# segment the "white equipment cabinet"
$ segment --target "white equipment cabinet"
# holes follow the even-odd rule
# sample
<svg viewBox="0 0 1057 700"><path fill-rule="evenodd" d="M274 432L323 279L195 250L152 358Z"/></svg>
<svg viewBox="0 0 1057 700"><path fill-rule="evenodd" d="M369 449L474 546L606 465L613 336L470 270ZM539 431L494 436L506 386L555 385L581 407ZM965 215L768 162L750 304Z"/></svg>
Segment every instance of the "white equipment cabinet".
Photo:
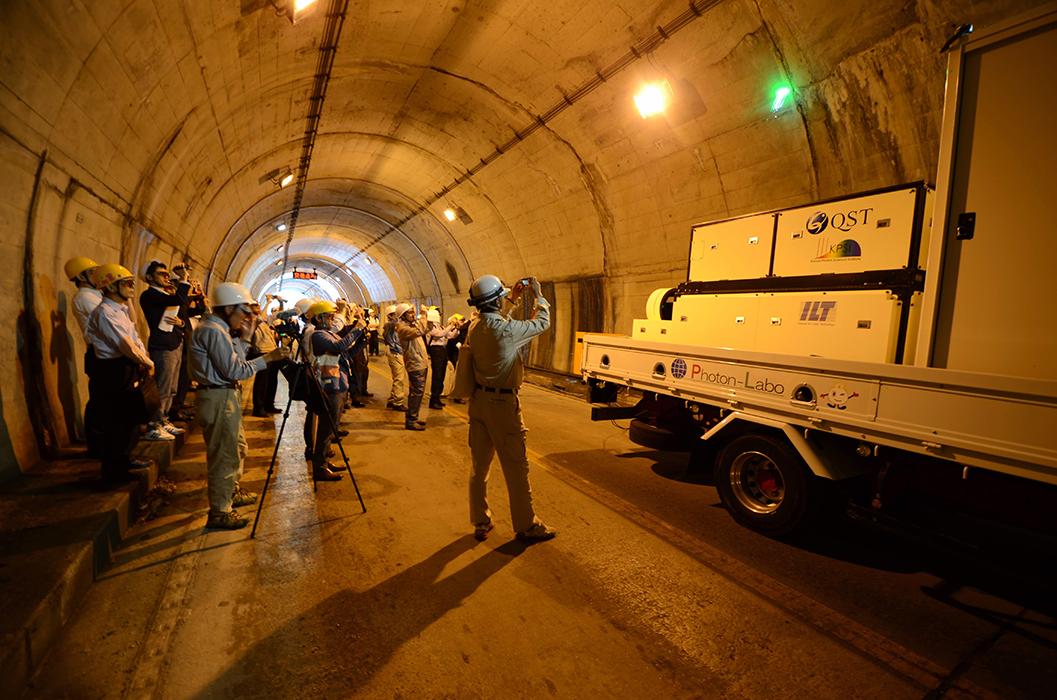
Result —
<svg viewBox="0 0 1057 700"><path fill-rule="evenodd" d="M804 276L835 273L853 273L877 270L899 270L912 266L917 267L919 248L915 239L921 223L917 213L918 209L919 187L909 187L891 191L807 206L779 212L775 245L773 275L781 277Z"/></svg>
<svg viewBox="0 0 1057 700"><path fill-rule="evenodd" d="M769 274L775 221L775 214L762 214L695 226L691 232L691 248L688 281L706 282L737 279L763 278Z"/></svg>
<svg viewBox="0 0 1057 700"><path fill-rule="evenodd" d="M890 291L839 291L791 294L769 294L761 296L758 329L754 351L824 357L884 363L894 362L898 345L902 304Z"/></svg>

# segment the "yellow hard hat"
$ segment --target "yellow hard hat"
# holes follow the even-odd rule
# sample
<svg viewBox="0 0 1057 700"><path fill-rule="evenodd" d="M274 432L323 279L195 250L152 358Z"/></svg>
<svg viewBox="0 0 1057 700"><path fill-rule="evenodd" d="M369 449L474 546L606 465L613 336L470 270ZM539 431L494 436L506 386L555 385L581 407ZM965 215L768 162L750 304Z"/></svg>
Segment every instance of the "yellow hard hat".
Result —
<svg viewBox="0 0 1057 700"><path fill-rule="evenodd" d="M93 275L93 283L95 287L102 288L126 279L134 279L133 274L123 266L118 264L105 264L95 268Z"/></svg>
<svg viewBox="0 0 1057 700"><path fill-rule="evenodd" d="M337 310L336 306L332 302L324 300L325 301L320 301L309 307L307 314L309 318L314 318L321 314L334 314Z"/></svg>
<svg viewBox="0 0 1057 700"><path fill-rule="evenodd" d="M68 279L73 280L84 272L92 269L98 267L97 263L86 257L73 257L65 263L64 270L65 274Z"/></svg>

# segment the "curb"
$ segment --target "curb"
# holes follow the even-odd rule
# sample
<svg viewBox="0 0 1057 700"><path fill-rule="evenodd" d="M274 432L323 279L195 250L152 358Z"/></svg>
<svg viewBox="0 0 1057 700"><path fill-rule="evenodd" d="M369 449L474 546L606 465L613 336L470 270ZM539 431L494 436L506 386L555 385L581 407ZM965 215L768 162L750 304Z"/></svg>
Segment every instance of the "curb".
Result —
<svg viewBox="0 0 1057 700"><path fill-rule="evenodd" d="M98 475L98 462L81 458L45 464L0 488L0 584L4 589L4 601L0 605L0 698L20 698L34 673L67 624L73 618L88 591L131 526L137 509L162 473L166 472L189 433L185 433L171 442L140 442L133 454L154 460L152 468L137 471L139 479L111 491L101 493L93 476Z"/></svg>

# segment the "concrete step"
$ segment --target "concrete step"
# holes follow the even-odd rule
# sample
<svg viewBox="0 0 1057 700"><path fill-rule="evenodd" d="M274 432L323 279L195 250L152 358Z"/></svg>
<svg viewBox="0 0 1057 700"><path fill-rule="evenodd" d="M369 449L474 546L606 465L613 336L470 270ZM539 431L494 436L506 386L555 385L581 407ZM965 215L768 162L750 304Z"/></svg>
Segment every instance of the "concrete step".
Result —
<svg viewBox="0 0 1057 700"><path fill-rule="evenodd" d="M165 473L190 431L170 442L141 442L133 452L137 459L153 459L153 467L137 471L138 479L116 487L102 484L98 460L88 459L84 452L67 451L65 459L43 462L27 474L0 487L0 677L0 698L19 698L38 665L73 615L93 582L109 562L111 554L124 535L160 474Z"/></svg>

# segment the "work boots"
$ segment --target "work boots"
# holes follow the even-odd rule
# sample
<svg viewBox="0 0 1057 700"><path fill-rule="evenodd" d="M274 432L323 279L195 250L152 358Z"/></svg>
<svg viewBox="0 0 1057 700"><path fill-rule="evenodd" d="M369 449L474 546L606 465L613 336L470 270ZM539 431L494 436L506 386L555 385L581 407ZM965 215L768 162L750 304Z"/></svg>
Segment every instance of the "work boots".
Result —
<svg viewBox="0 0 1057 700"><path fill-rule="evenodd" d="M341 470L330 462L326 462L322 467L313 467L313 477L315 481L337 481L343 478Z"/></svg>
<svg viewBox="0 0 1057 700"><path fill-rule="evenodd" d="M226 529L233 530L242 528L248 525L248 521L242 518L235 510L224 513L210 512L207 519L206 528L211 529Z"/></svg>

